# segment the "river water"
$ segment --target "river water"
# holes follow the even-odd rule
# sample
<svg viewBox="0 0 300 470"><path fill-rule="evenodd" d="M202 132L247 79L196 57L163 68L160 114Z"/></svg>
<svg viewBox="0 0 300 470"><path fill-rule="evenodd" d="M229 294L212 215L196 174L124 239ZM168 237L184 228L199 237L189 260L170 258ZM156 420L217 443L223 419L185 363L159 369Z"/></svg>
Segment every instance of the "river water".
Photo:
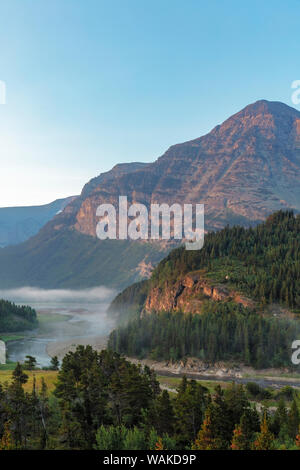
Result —
<svg viewBox="0 0 300 470"><path fill-rule="evenodd" d="M75 291L71 290L48 290L24 287L20 289L0 291L0 297L14 302L19 305L29 305L37 311L40 326L34 330L14 333L22 335L22 339L7 342L8 359L14 362L18 361L23 362L26 355L33 355L37 360L39 367L49 366L50 358L54 355L58 355L60 359L70 350L74 350L77 344L90 344L99 350L105 347L107 336L114 326L114 320L105 313L110 302L115 295L114 291L102 287Z"/></svg>

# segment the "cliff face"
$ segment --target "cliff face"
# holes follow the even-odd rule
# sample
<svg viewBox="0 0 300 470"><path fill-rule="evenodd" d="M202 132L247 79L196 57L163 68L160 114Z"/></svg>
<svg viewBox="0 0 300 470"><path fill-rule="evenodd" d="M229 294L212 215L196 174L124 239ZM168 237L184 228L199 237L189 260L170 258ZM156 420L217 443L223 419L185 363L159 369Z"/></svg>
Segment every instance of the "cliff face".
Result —
<svg viewBox="0 0 300 470"><path fill-rule="evenodd" d="M164 311L180 311L186 313L201 313L201 307L204 300L209 299L217 301L223 301L231 299L237 303L239 303L246 307L253 307L255 302L220 284L217 285L204 278L201 273L192 273L179 280L174 284L169 285L167 281L163 287L155 287L151 289L147 297L143 311L145 313Z"/></svg>
<svg viewBox="0 0 300 470"><path fill-rule="evenodd" d="M139 202L148 206L152 203L205 203L206 229L217 229L228 223L246 223L257 222L276 210L290 208L300 210L300 113L284 104L275 102L260 101L247 107L204 136L188 142L170 147L165 154L153 163L146 165L134 163L116 167L109 172L99 176L86 185L82 193L79 206L74 209L73 228L79 232L94 236L97 222L96 209L100 203L108 202L118 205L118 195L127 195L129 202Z"/></svg>

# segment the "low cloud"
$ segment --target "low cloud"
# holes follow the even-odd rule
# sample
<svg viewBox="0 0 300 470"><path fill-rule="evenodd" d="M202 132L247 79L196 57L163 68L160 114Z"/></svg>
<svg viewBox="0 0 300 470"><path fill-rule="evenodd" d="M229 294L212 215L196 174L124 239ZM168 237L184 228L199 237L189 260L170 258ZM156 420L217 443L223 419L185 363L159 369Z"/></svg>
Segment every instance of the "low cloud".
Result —
<svg viewBox="0 0 300 470"><path fill-rule="evenodd" d="M64 289L43 289L35 287L25 287L4 290L0 290L0 298L12 301L18 303L44 302L67 303L76 303L80 304L95 303L105 303L110 302L112 298L116 295L116 291L102 286L98 287L84 289L80 290Z"/></svg>

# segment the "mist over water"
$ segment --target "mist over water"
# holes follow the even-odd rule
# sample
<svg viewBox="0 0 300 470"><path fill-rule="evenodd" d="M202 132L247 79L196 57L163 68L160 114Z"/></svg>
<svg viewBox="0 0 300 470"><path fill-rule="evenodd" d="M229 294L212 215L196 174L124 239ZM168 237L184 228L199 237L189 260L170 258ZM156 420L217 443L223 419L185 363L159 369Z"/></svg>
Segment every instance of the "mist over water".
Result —
<svg viewBox="0 0 300 470"><path fill-rule="evenodd" d="M114 319L108 316L106 311L111 301L116 295L117 291L102 286L80 290L64 289L43 289L25 286L20 288L0 290L0 297L20 305L29 305L37 311L39 320L39 328L33 331L22 332L25 337L19 340L7 342L9 360L22 362L28 354L36 357L40 366L48 366L50 361L49 351L62 356L62 351L67 352L68 346L76 344L97 344L98 338L107 336L114 326Z"/></svg>
<svg viewBox="0 0 300 470"><path fill-rule="evenodd" d="M65 289L43 289L35 287L28 287L24 286L24 287L12 289L0 290L0 297L17 303L25 303L29 305L32 303L46 303L47 305L61 303L74 303L81 304L105 302L109 303L116 293L113 289L106 288L101 286L97 287L79 290Z"/></svg>

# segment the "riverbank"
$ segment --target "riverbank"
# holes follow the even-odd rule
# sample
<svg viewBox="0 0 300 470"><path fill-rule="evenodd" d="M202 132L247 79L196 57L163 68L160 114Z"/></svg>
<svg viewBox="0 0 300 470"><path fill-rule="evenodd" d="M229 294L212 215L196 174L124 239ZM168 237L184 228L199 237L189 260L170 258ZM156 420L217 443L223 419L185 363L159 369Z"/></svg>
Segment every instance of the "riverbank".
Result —
<svg viewBox="0 0 300 470"><path fill-rule="evenodd" d="M185 376L190 379L229 382L233 381L244 384L251 382L255 382L263 387L281 388L285 386L300 388L300 373L292 373L287 369L264 369L258 370L247 366L220 362L213 366L195 358L189 358L185 361L172 362L166 361L156 361L149 359L126 358L133 363L146 365L155 371L159 375L167 377L181 377Z"/></svg>
<svg viewBox="0 0 300 470"><path fill-rule="evenodd" d="M108 318L102 306L91 304L83 305L69 304L67 305L63 304L60 306L36 306L39 323L38 328L33 331L20 332L20 338L16 338L7 342L9 360L13 362L24 362L26 355L30 354L36 358L39 367L45 367L49 366L51 357L56 356L61 360L69 351L74 351L79 344L86 345L90 345L95 349L99 351L106 347L108 334L114 326L112 319Z"/></svg>
<svg viewBox="0 0 300 470"><path fill-rule="evenodd" d="M56 356L61 360L68 352L75 352L77 345L82 345L86 346L88 345L92 346L94 350L100 351L106 348L107 344L107 337L103 336L96 336L94 337L90 336L88 337L82 337L74 338L67 340L60 341L49 343L47 344L46 349L47 354L51 357Z"/></svg>
<svg viewBox="0 0 300 470"><path fill-rule="evenodd" d="M220 362L212 366L196 358L189 358L184 361L178 361L173 363L169 361L156 361L149 359L141 359L126 357L129 361L135 364L140 364L148 366L161 376L179 378L185 376L190 379L219 382L229 382L233 381L245 384L249 382L256 382L262 387L282 388L288 385L296 388L300 388L300 373L293 373L287 369L263 369L259 370L243 365ZM78 345L90 345L98 351L106 348L108 337L106 336L81 337L49 343L46 349L48 354L52 357L55 355L61 360L69 351L74 351Z"/></svg>

